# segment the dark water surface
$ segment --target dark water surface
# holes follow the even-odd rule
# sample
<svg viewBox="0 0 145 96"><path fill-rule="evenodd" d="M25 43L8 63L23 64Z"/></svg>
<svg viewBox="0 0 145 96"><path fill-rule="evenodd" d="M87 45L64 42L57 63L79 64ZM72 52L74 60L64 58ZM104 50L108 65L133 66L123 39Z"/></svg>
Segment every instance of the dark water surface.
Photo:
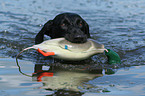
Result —
<svg viewBox="0 0 145 96"><path fill-rule="evenodd" d="M145 96L145 84L144 82L145 74L144 70L145 66L145 15L145 0L82 0L84 1L76 0L14 0L0 0L0 82L1 86L0 89L0 93L4 96L45 96L54 96L50 94L54 94L74 94L73 96L81 95L86 96L96 96L96 94L102 96L120 96L124 95L129 96ZM105 45L106 48L112 49L118 53L121 58L122 64L115 69L111 66L107 66L107 70L103 62L104 57L99 56L100 62L97 61L99 57L93 57L93 60L98 62L93 65L90 65L89 71L96 69L92 67L98 66L98 63L103 64L102 69L97 70L92 73L87 70L81 70L89 66L86 63L85 66L77 65L78 66L62 64L61 69L59 64L53 64L58 66L57 67L53 66L54 70L49 66L41 66L44 67L50 67L50 69L54 74L53 78L50 77L46 78L40 82L36 82L35 73L33 77L28 77L20 74L17 65L16 67L15 57L22 49L33 45L35 36L39 31L47 20L53 19L56 15L63 12L72 12L80 14L88 23L90 27L90 31L92 38L101 43ZM40 63L40 62L45 64L48 61L44 60L40 60L36 59L38 54L34 51L29 51L24 53L21 57L20 63L22 71L30 75L36 71L37 67L35 64ZM50 84L47 82L53 82Z"/></svg>

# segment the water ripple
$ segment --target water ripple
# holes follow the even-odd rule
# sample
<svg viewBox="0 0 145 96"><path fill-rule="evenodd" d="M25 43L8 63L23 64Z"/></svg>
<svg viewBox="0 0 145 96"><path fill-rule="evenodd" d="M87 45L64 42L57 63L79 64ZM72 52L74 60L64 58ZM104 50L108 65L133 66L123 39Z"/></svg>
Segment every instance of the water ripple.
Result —
<svg viewBox="0 0 145 96"><path fill-rule="evenodd" d="M55 0L42 0L44 1L28 0L23 1L21 0L17 0L12 2L9 0L1 0L0 3L0 8L2 9L0 12L0 44L1 42L0 48L1 52L0 53L6 56L15 57L18 52L24 48L33 45L35 36L39 31L44 23L48 20L52 19L58 14L62 12L72 12L80 14L88 23L90 27L90 31L92 38L105 45L106 48L108 48L112 49L118 53L121 57L124 64L142 64L139 62L144 62L144 58L145 54L144 50L145 38L145 26L144 28L145 22L145 11L144 13L145 4L144 6L145 1L143 0L138 1L138 0L119 1L109 0L85 0L84 2L77 0L75 0L67 1L67 3L61 4L62 2L66 2L66 0L61 1ZM27 59L28 55L26 53L24 57L26 57Z"/></svg>

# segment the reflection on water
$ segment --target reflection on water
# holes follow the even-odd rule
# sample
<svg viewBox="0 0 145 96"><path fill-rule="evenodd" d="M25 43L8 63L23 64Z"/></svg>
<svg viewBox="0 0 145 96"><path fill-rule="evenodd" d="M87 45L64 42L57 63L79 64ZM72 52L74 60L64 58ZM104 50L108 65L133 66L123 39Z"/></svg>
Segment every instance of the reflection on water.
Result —
<svg viewBox="0 0 145 96"><path fill-rule="evenodd" d="M99 69L100 74L91 73L89 73L85 72L85 69L77 70L79 71L75 70L76 71L72 70L67 70L55 67L49 67L51 68L47 71L40 70L40 66L41 66L45 67L42 65L36 65L35 67L36 71L34 75L33 73L33 77L37 77L37 81L41 81L43 83L43 87L40 88L42 88L55 90L60 89L68 89L74 91L81 91L81 88L86 87L85 82L89 82L88 81L98 77L103 76L102 73L102 71L101 73ZM37 66L39 70L37 70L36 66ZM97 69L96 72L97 73Z"/></svg>
<svg viewBox="0 0 145 96"><path fill-rule="evenodd" d="M52 95L52 94L57 96L62 95L71 96L91 96L98 95L105 96L106 93L108 96L111 96L112 94L116 94L117 96L122 95L140 94L139 91L142 94L145 94L145 93L142 92L144 90L145 86L144 80L145 76L144 71L144 66L137 66L133 68L129 69L129 66L128 68L117 70L119 71L112 69L98 69L91 71L86 69L78 68L73 70L71 69L63 68L59 66L51 66L40 64L35 64L34 67L31 63L31 69L33 66L34 70L33 72L32 70L32 77L28 77L31 78L33 82L37 82L43 84L40 86L36 86L35 88L37 87L37 89L42 90L40 89L46 90L45 96L46 94ZM20 68L24 71L26 70L24 66L24 65ZM135 88L139 87L140 85L140 87L138 90ZM25 72L26 74L31 72ZM25 62L22 63L25 64ZM25 84L23 85L28 85L26 84ZM104 93L105 93L105 94L101 94Z"/></svg>
<svg viewBox="0 0 145 96"><path fill-rule="evenodd" d="M145 66L137 66L129 68L114 70L97 70L94 72L82 69L82 68L78 70L77 68L76 70L57 68L59 67L51 67L44 65L42 66L45 66L41 68L42 65L36 65L32 62L28 61L19 60L19 64L21 67L22 72L26 74L31 75L33 74L33 77L28 77L24 75L22 75L18 72L18 68L16 65L15 59L9 58L0 58L0 83L1 87L0 88L0 92L1 96L6 96L4 95L13 96L30 96L28 95L37 96L48 96L54 94L58 96L61 94L72 94L76 96L94 96L98 95L103 96L110 96L114 95L117 96L128 95L126 96L133 95L138 96L139 94L143 96L145 95L144 91L145 87L145 83L144 81L145 77L145 73L144 72ZM65 89L60 89L63 88Z"/></svg>
<svg viewBox="0 0 145 96"><path fill-rule="evenodd" d="M40 64L35 64L34 69L34 73L32 73L32 81L35 81L40 82L44 85L38 88L42 89L55 91L54 95L55 94L61 94L59 95L66 94L71 94L80 96L80 94L84 94L84 92L98 92L96 93L105 92L111 92L105 88L100 88L102 87L95 86L91 84L87 84L87 82L96 78L101 77L106 74L114 74L115 72L113 70L109 69L104 70L102 69L98 69L91 71L87 70L87 68L80 68L70 69L64 68L57 66L51 66ZM19 68L20 73L21 73L26 76L30 76L29 77L31 76L24 73L21 71L21 67L17 64Z"/></svg>

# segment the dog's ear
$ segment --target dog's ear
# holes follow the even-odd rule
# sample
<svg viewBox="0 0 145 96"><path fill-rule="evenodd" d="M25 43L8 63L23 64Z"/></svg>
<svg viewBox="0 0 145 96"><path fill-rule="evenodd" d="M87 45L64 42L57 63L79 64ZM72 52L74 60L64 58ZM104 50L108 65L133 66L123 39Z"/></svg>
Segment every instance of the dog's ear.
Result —
<svg viewBox="0 0 145 96"><path fill-rule="evenodd" d="M36 36L35 39L35 44L39 44L43 42L44 38L44 34L45 34L49 36L53 22L53 20L49 20L49 21L45 23L43 27Z"/></svg>
<svg viewBox="0 0 145 96"><path fill-rule="evenodd" d="M88 38L90 38L91 37L89 31L89 26L84 20L84 26L85 24L84 29L84 31Z"/></svg>

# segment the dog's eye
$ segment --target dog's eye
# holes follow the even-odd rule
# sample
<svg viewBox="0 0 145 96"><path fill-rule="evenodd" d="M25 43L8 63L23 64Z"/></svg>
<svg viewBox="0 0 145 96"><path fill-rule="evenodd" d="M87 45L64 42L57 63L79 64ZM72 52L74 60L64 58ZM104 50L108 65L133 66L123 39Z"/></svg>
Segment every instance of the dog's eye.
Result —
<svg viewBox="0 0 145 96"><path fill-rule="evenodd" d="M80 23L79 26L82 26L82 23Z"/></svg>
<svg viewBox="0 0 145 96"><path fill-rule="evenodd" d="M81 27L84 25L81 23L79 23L78 26Z"/></svg>

